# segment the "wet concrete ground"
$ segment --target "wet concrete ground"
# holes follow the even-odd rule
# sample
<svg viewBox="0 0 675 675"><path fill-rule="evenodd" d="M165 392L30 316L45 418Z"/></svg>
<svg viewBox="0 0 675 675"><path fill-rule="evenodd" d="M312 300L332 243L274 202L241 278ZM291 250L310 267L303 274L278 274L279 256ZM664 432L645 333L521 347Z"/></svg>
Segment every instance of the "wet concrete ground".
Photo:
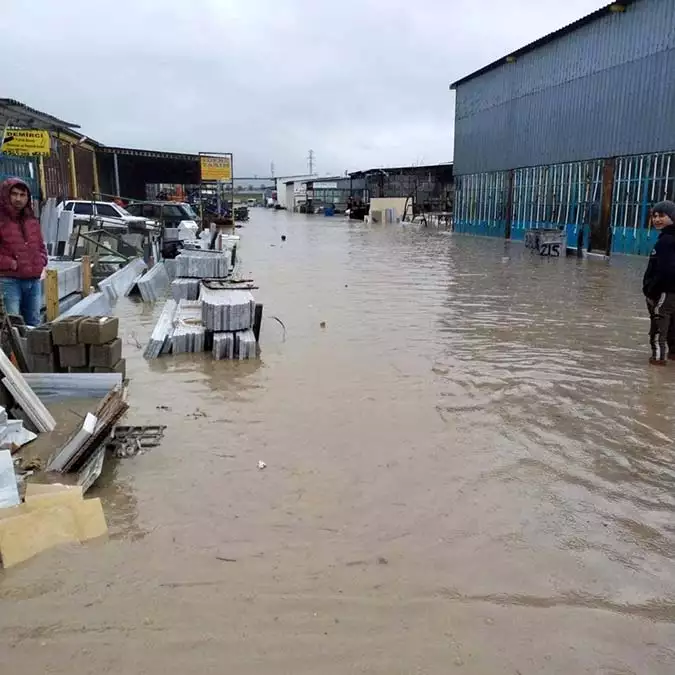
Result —
<svg viewBox="0 0 675 675"><path fill-rule="evenodd" d="M166 423L169 429L161 447L113 466L95 491L104 499L112 540L83 547L54 550L0 576L0 660L8 673L243 673L522 674L669 674L675 671L675 367L650 370L640 281L644 260L615 259L611 262L539 259L518 245L397 226L374 226L256 210L242 233L242 272L255 275L266 314L260 363L226 363L189 355L145 363L134 340L146 341L159 308L121 304L131 378L129 423Z"/></svg>

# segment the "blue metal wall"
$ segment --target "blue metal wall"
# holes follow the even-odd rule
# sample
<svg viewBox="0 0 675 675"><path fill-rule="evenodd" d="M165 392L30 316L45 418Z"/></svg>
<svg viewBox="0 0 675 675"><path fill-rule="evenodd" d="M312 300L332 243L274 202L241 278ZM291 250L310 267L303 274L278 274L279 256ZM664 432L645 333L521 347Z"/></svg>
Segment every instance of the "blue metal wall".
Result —
<svg viewBox="0 0 675 675"><path fill-rule="evenodd" d="M504 64L457 86L454 161L455 175L481 173L586 160L675 150L675 0L639 0L627 7L625 12L606 15L517 58L516 63Z"/></svg>
<svg viewBox="0 0 675 675"><path fill-rule="evenodd" d="M455 186L455 205L454 218L456 231L477 235L505 237L508 233L507 221L510 203L510 238L522 241L526 230L534 228L558 228L566 230L567 246L588 248L591 223L598 223L603 204L603 168L606 160L590 160L503 171L457 176ZM649 255L657 235L651 225L649 217L650 208L655 202L675 197L675 152L638 155L613 159L613 182L607 181L611 188L611 203L609 207L609 226L611 233L611 253Z"/></svg>
<svg viewBox="0 0 675 675"><path fill-rule="evenodd" d="M618 158L615 161L613 193L611 210L612 252L647 255L651 252L658 233L651 226L649 218L649 210L654 203L662 200L675 198L675 153L657 153L657 154Z"/></svg>

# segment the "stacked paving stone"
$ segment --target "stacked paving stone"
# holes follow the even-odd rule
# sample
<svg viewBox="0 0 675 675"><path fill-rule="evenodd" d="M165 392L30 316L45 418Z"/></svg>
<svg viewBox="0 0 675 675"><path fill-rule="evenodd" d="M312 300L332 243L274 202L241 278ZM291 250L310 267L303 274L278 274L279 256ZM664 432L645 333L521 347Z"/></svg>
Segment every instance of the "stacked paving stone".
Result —
<svg viewBox="0 0 675 675"><path fill-rule="evenodd" d="M160 262L156 264L146 273L137 280L137 286L142 298L146 302L154 302L165 296L170 282L168 274L164 264Z"/></svg>
<svg viewBox="0 0 675 675"><path fill-rule="evenodd" d="M154 328L150 339L144 351L144 357L147 359L153 359L157 358L164 353L168 353L170 346L170 337L173 330L173 322L178 303L173 298L166 301L159 318Z"/></svg>
<svg viewBox="0 0 675 675"><path fill-rule="evenodd" d="M213 331L213 347L212 354L215 359L222 359L231 358L246 359L257 358L257 343L252 329L255 313L255 301L251 292L243 289L210 288L203 283L200 290L200 298L202 305L202 323L207 330Z"/></svg>
<svg viewBox="0 0 675 675"><path fill-rule="evenodd" d="M203 351L211 347L213 359L249 359L257 357L257 342L252 329L255 317L255 299L248 289L227 287L232 285L224 280L230 272L230 256L217 251L186 249L175 259L176 277L171 284L172 300L167 301L144 353L145 358L152 359L168 353L176 354Z"/></svg>
<svg viewBox="0 0 675 675"><path fill-rule="evenodd" d="M124 379L126 372L126 363L122 355L122 340L118 337L119 325L118 318L106 317L71 316L37 327L27 334L28 363L32 372L42 373L55 372L82 373L121 373Z"/></svg>
<svg viewBox="0 0 675 675"><path fill-rule="evenodd" d="M201 304L199 301L179 300L173 323L173 332L171 336L171 350L173 354L195 352L203 352L205 343L205 330L201 318Z"/></svg>
<svg viewBox="0 0 675 675"><path fill-rule="evenodd" d="M213 334L213 342L212 355L215 360L230 359L234 359L235 333L229 332L221 332Z"/></svg>
<svg viewBox="0 0 675 675"><path fill-rule="evenodd" d="M206 278L223 278L227 277L230 271L230 259L219 251L193 250L184 250L176 259L176 278L186 277L203 279Z"/></svg>
<svg viewBox="0 0 675 675"><path fill-rule="evenodd" d="M190 278L176 278L171 284L171 290L174 300L178 301L182 299L189 300L198 300L201 280L200 279Z"/></svg>
<svg viewBox="0 0 675 675"><path fill-rule="evenodd" d="M257 355L257 344L254 333L251 329L250 329L234 333L235 339L235 344L234 349L236 358L240 360L249 359L255 359Z"/></svg>
<svg viewBox="0 0 675 675"><path fill-rule="evenodd" d="M212 289L202 284L199 297L202 304L202 321L205 328L214 331L226 331L230 332L250 329L253 325L255 309L255 301L251 292L246 290Z"/></svg>

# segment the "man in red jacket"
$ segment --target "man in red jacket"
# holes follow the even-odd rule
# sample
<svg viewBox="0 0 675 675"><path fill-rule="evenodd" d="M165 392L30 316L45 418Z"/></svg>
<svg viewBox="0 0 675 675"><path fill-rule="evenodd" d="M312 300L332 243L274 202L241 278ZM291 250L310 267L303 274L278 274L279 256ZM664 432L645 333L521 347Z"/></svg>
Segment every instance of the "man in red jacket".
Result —
<svg viewBox="0 0 675 675"><path fill-rule="evenodd" d="M40 324L40 312L42 303L41 278L47 263L47 254L39 222L35 217L31 205L31 195L28 186L18 178L9 178L0 185L0 285L4 297L5 311L10 314L21 314L28 325L36 326Z"/></svg>

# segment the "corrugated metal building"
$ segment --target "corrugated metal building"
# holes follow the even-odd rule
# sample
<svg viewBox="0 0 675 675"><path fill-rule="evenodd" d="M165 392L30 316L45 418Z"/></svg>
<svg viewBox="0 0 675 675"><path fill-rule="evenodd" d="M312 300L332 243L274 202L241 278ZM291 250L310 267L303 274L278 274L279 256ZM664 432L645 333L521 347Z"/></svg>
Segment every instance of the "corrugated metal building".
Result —
<svg viewBox="0 0 675 675"><path fill-rule="evenodd" d="M351 173L352 185L352 195L362 197L367 204L372 198L410 198L414 213L450 211L452 205L454 188L452 163L415 166L378 168Z"/></svg>
<svg viewBox="0 0 675 675"><path fill-rule="evenodd" d="M455 140L455 226L458 231L523 239L525 229L537 227L566 227L568 245L601 252L648 253L656 236L649 226L649 205L661 199L675 196L675 0L623 0L607 6L491 64L451 85L456 91Z"/></svg>

